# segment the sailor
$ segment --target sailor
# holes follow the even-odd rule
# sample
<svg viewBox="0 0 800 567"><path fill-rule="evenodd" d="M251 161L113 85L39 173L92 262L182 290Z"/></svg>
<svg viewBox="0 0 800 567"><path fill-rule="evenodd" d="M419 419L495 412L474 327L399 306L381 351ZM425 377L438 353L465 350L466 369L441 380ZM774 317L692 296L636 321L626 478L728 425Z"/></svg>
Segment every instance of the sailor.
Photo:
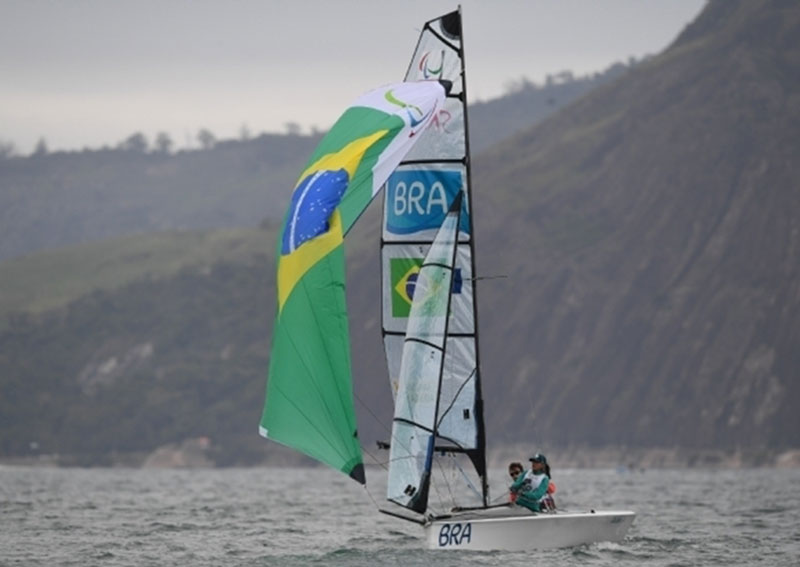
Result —
<svg viewBox="0 0 800 567"><path fill-rule="evenodd" d="M550 485L550 468L544 455L537 453L529 459L532 468L524 474L518 475L510 487L510 491L515 496L514 500L517 505L523 506L534 512L555 510L555 503L548 489Z"/></svg>
<svg viewBox="0 0 800 567"><path fill-rule="evenodd" d="M508 467L509 476L512 478L512 482L517 480L520 476L524 476L525 474L524 468L522 464L518 462L511 462ZM509 500L511 504L515 504L518 493L510 490L509 493Z"/></svg>

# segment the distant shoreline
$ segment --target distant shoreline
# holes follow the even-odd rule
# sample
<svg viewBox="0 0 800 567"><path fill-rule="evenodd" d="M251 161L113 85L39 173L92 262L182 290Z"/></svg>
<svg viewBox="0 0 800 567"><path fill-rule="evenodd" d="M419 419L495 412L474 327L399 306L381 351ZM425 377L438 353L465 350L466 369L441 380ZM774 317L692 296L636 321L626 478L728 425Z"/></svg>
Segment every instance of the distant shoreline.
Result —
<svg viewBox="0 0 800 567"><path fill-rule="evenodd" d="M540 451L546 454L550 462L556 463L560 469L567 468L590 469L604 468L623 469L676 469L680 468L709 469L778 468L800 468L800 449L742 448L732 450L718 449L704 449L673 447L636 448L628 447L585 447L553 448L522 446L507 446L490 452L489 464L495 467L502 467L512 460L524 460L531 451Z"/></svg>
<svg viewBox="0 0 800 567"><path fill-rule="evenodd" d="M629 470L666 469L701 469L800 468L800 449L742 448L733 450L680 448L586 447L553 448L525 445L504 445L488 452L487 461L490 468L504 468L510 461L525 461L531 452L544 452L549 461L560 469L606 469ZM117 468L148 468L171 469L218 468L213 460L213 445L202 438L162 446L149 453L119 453L105 456L101 462L88 464L78 456L61 454L20 456L0 456L0 465L38 467ZM255 465L240 465L244 467L283 467L288 466L311 467L320 465L303 456L280 447L273 447L262 462ZM365 457L365 465L376 465Z"/></svg>

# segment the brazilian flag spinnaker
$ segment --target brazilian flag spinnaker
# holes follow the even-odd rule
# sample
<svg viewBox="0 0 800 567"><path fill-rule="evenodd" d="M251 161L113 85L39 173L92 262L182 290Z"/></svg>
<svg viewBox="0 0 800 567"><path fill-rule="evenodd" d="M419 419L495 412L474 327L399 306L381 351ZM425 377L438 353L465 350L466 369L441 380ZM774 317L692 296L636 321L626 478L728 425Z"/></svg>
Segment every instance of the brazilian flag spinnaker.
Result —
<svg viewBox="0 0 800 567"><path fill-rule="evenodd" d="M343 238L418 138L418 134L431 123L444 102L447 87L436 81L417 81L390 85L368 92L347 109L319 144L297 181L278 241L277 259L277 309L272 340L265 406L259 429L262 435L300 451L358 480L365 483L361 450L356 434L357 428L353 401L349 333L345 297L345 271Z"/></svg>

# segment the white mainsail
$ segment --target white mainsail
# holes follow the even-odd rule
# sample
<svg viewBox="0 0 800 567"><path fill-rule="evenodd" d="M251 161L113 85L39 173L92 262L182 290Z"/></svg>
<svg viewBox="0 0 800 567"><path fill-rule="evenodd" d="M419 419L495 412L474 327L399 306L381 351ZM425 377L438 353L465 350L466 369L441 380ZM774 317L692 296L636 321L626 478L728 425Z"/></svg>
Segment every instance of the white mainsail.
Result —
<svg viewBox="0 0 800 567"><path fill-rule="evenodd" d="M404 342L392 430L392 437L387 494L389 500L421 513L426 510L433 454L438 426L437 422L451 302L454 268L462 200L460 195L455 201L435 237L419 271Z"/></svg>

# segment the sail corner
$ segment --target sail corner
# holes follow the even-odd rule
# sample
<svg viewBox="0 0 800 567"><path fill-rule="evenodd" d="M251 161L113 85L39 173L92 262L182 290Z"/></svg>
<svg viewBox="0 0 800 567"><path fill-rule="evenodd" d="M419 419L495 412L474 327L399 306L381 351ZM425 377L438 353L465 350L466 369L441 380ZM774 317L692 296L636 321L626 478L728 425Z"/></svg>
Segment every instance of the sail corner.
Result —
<svg viewBox="0 0 800 567"><path fill-rule="evenodd" d="M359 463L354 466L351 470L349 474L350 477L358 482L363 485L367 484L366 483L365 471L364 468L363 463Z"/></svg>
<svg viewBox="0 0 800 567"><path fill-rule="evenodd" d="M461 39L461 15L459 10L456 10L441 17L441 28L443 33L448 37L452 39Z"/></svg>

